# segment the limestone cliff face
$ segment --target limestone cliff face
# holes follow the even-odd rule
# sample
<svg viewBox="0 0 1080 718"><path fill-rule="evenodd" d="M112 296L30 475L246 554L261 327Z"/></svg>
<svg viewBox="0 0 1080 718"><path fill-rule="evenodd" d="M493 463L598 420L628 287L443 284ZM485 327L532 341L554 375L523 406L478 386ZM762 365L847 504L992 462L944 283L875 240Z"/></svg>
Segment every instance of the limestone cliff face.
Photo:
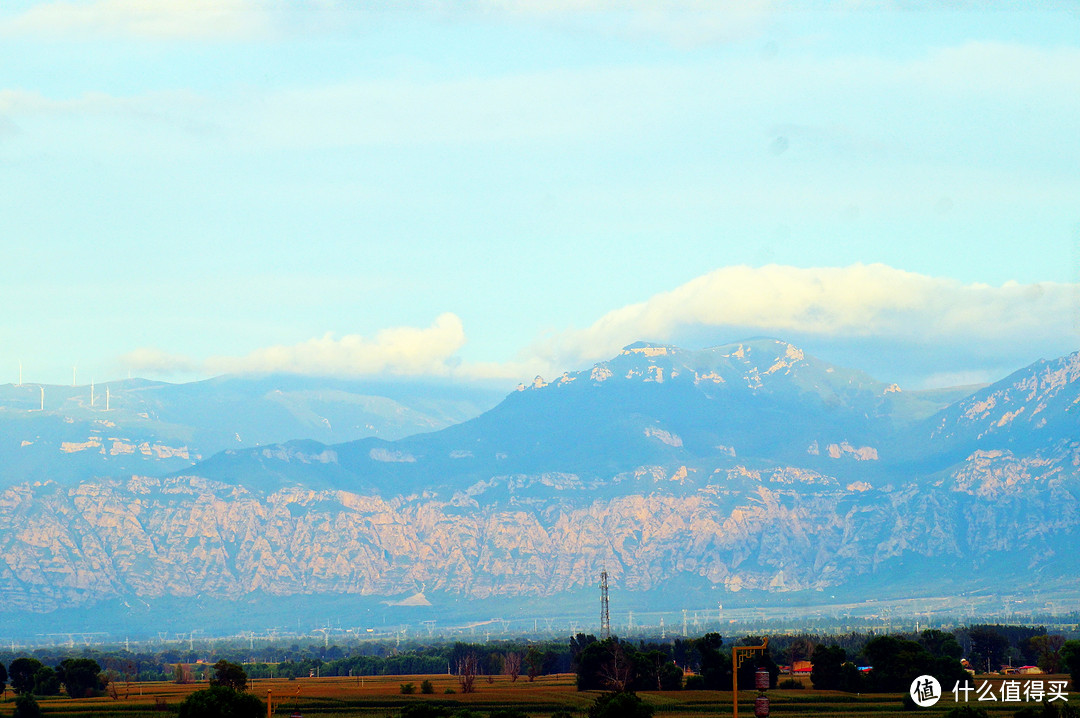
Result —
<svg viewBox="0 0 1080 718"><path fill-rule="evenodd" d="M279 595L328 593L396 596L422 582L431 589L472 597L550 595L593 584L601 566L627 590L652 589L681 574L691 574L727 590L756 589L779 591L836 586L856 577L888 570L891 561L911 555L990 568L999 552L1031 551L1033 566L1041 556L1064 550L1080 528L1080 447L1073 445L1048 455L1022 458L1003 452L975 452L955 471L902 485L843 484L833 477L793 467L752 468L648 467L610 482L621 489L607 494L571 475L498 477L452 495L427 494L383 498L348 492L293 488L264 493L193 477L85 483L73 488L52 484L22 485L0 492L0 586L9 610L44 610L114 597L212 596L234 598L256 591Z"/></svg>

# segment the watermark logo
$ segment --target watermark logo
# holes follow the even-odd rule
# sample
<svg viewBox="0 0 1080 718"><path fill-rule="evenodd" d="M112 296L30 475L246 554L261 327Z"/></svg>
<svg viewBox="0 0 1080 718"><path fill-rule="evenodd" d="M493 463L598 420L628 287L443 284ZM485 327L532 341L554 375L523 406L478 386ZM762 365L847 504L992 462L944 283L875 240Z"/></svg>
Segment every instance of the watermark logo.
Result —
<svg viewBox="0 0 1080 718"><path fill-rule="evenodd" d="M955 683L952 689L954 703L967 703L972 701L1009 703L1032 702L1038 703L1059 701L1068 702L1068 681L1045 680L1030 680L1024 681L1007 679L999 682L983 681L976 685L967 680ZM941 685L937 679L929 675L921 675L912 682L909 693L914 703L920 707L930 707L936 704L942 697Z"/></svg>
<svg viewBox="0 0 1080 718"><path fill-rule="evenodd" d="M920 707L930 707L936 704L940 700L942 693L940 684L938 680L932 676L928 675L921 675L914 680L910 687L909 693L913 701Z"/></svg>
<svg viewBox="0 0 1080 718"><path fill-rule="evenodd" d="M1005 680L996 685L985 680L976 686L965 680L963 684L957 681L952 690L955 702L970 702L972 692L978 702L1041 702L1068 701L1067 681L1054 681L1032 680L1024 682L1016 680Z"/></svg>

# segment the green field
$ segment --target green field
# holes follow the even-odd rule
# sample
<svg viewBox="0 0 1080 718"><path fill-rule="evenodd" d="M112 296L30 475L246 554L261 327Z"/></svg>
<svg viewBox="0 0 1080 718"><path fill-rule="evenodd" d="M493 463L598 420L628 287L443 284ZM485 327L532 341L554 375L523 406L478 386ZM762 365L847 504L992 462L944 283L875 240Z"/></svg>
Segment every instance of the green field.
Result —
<svg viewBox="0 0 1080 718"><path fill-rule="evenodd" d="M467 706L482 713L505 707L516 707L537 718L546 718L559 709L583 716L598 693L575 691L573 674L540 677L530 684L524 677L513 683L506 675L477 681L475 693L445 695L446 688L460 690L456 678L447 675L346 678L265 679L255 681L251 691L265 702L268 692L272 695L274 716L289 716L297 707L305 717L334 716L380 718L396 716L403 705L424 701L449 702L457 706ZM770 691L771 715L822 718L870 718L895 713L938 718L955 705L950 690L934 708L904 711L899 694L871 694L855 695L832 691L817 691L809 688ZM128 718L159 718L173 714L181 700L192 691L207 687L205 683L182 685L167 682L120 683L118 698L69 699L64 697L38 699L44 715L70 718L120 716ZM731 716L733 695L728 691L682 691L638 693L656 708L656 718L680 716ZM969 705L988 709L991 718L1004 718L1029 704L976 702L974 694ZM433 695L403 695L400 690L401 683L419 684L427 678L436 687ZM752 718L754 691L740 691L739 718ZM14 706L10 692L0 704L0 717L11 716ZM1068 676L1037 676L1042 680L1068 680ZM1072 706L1080 699L1076 694L1070 696ZM993 682L1004 680L996 676L984 678Z"/></svg>

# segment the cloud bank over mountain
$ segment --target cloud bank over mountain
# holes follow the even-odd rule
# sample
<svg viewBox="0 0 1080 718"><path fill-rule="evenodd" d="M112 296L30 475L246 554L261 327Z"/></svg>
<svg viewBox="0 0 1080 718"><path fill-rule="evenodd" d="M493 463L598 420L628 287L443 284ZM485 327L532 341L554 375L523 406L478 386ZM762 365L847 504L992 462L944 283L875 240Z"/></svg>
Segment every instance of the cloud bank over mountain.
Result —
<svg viewBox="0 0 1080 718"><path fill-rule="evenodd" d="M428 327L392 327L367 338L353 333L336 338L329 334L297 344L258 348L242 356L217 356L199 360L145 347L122 358L125 365L134 370L245 374L282 372L321 375L391 375L452 377L464 380L499 379L519 381L581 367L618 353L620 348L640 339L704 347L761 334L799 341L818 351L862 352L868 370L885 380L900 379L919 386L981 382L1042 356L1060 355L1077 347L1077 285L1052 283L985 285L903 271L881 264L856 264L846 267L736 266L719 268L667 292L610 311L585 328L572 328L540 337L511 360L463 361L460 354L468 339L465 327L457 314L443 313Z"/></svg>
<svg viewBox="0 0 1080 718"><path fill-rule="evenodd" d="M1080 344L1080 287L1074 284L1051 283L986 285L904 271L881 264L856 264L846 267L801 268L773 265L757 268L742 266L720 268L652 298L611 311L586 328L558 333L535 343L528 352L553 364L581 364L601 359L627 344L641 338L690 346L705 346L757 335L777 336L798 343L825 357L853 356L852 363L884 380L899 381L913 388L988 382L1027 362L1071 352Z"/></svg>
<svg viewBox="0 0 1080 718"><path fill-rule="evenodd" d="M873 340L895 344L931 345L966 344L976 353L985 345L1003 341L1050 347L1057 353L1062 342L1076 344L1077 290L1076 285L1045 283L1023 285L1012 282L997 287L908 272L879 264L856 264L846 267L801 268L773 265L757 268L743 266L719 268L672 290L609 312L585 329L564 332L537 344L533 351L557 360L595 361L640 338L678 343L706 328L722 328L736 333L761 332L787 337L794 335L843 340Z"/></svg>

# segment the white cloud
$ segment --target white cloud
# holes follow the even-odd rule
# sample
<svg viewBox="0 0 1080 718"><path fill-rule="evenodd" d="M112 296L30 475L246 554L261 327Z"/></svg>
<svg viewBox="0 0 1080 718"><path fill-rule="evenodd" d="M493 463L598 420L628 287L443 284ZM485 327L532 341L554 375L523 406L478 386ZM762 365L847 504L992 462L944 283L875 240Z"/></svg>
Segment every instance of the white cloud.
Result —
<svg viewBox="0 0 1080 718"><path fill-rule="evenodd" d="M154 40L227 40L252 38L265 35L270 28L265 5L245 0L96 0L89 2L52 2L35 4L25 11L0 22L0 37L43 37L55 39L105 39L128 38Z"/></svg>
<svg viewBox="0 0 1080 718"><path fill-rule="evenodd" d="M773 265L757 268L742 266L720 268L675 289L607 313L588 328L564 332L536 343L528 353L558 366L607 359L628 343L643 339L678 343L682 337L703 335L702 328L722 328L722 341L733 341L754 333L771 333L784 338L795 336L847 341L869 341L923 348L932 343L968 344L973 354L994 343L1053 346L1077 337L1070 330L1075 298L1073 285L1049 283L1023 285L1013 282L995 287L903 271L880 264L856 264L848 267L802 268Z"/></svg>
<svg viewBox="0 0 1080 718"><path fill-rule="evenodd" d="M328 335L297 344L265 347L243 356L219 356L200 361L144 347L121 358L125 368L156 373L235 374L284 372L313 375L356 376L384 375L448 377L466 381L487 380L526 381L536 375L549 377L613 357L624 346L638 340L660 341L690 348L732 342L764 334L795 342L835 363L866 370L883 379L902 381L909 388L995 380L1041 356L1050 357L1076 350L1080 337L1072 326L1077 311L1078 285L1053 283L986 285L904 271L880 264L857 264L846 267L737 266L720 268L672 290L609 312L585 329L572 329L537 340L511 361L462 362L457 355L467 339L460 318L451 312L441 315L427 328L399 327L382 330L373 337Z"/></svg>
<svg viewBox="0 0 1080 718"><path fill-rule="evenodd" d="M328 335L298 344L260 348L242 357L215 356L202 362L152 349L140 349L121 358L122 364L134 370L147 370L159 373L200 371L211 374L256 374L280 372L315 375L355 376L377 374L448 376L457 364L453 356L464 345L465 336L460 319L452 313L445 313L436 318L432 325L425 328L397 327L381 330L371 339L358 335L348 335L338 338Z"/></svg>

